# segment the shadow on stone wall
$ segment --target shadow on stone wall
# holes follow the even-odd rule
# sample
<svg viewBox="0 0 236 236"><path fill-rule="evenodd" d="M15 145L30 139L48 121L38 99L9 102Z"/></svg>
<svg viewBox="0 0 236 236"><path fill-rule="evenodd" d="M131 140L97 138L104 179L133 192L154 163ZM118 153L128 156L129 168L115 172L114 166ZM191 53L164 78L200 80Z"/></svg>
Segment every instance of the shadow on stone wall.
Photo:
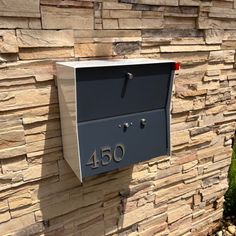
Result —
<svg viewBox="0 0 236 236"><path fill-rule="evenodd" d="M61 236L77 235L90 236L96 236L111 235L115 233L127 232L132 231L134 226L132 220L123 230L123 214L135 207L136 201L132 201L132 199L127 202L127 197L133 195L140 190L136 187L132 190L132 180L133 166L104 174L99 175L88 179L81 183L63 158L62 144L59 119L54 117L55 109L58 109L58 104L54 105L57 94L56 89L52 89L49 97L53 99L49 103L48 120L44 122L38 122L32 125L25 125L26 130L40 130L43 125L45 131L41 131L44 135L44 140L36 147L31 147L34 154L31 159L40 163L41 168L39 173L32 173L32 175L37 175L38 180L31 189L32 198L35 204L31 209L35 216L35 223L31 224L27 227L24 227L13 235L19 236L34 235ZM39 168L34 170L38 172Z"/></svg>

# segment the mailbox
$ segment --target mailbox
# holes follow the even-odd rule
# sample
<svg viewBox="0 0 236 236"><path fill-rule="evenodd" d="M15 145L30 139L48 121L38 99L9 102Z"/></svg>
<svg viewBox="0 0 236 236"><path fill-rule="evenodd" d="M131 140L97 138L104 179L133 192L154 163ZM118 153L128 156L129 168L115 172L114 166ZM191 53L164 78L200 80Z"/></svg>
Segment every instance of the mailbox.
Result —
<svg viewBox="0 0 236 236"><path fill-rule="evenodd" d="M148 59L124 59L122 60L108 60L80 61L57 63L58 88L61 119L63 146L64 156L70 166L81 181L85 178L91 176L106 172L163 155L170 155L170 102L174 73L179 65L172 61L164 61Z"/></svg>

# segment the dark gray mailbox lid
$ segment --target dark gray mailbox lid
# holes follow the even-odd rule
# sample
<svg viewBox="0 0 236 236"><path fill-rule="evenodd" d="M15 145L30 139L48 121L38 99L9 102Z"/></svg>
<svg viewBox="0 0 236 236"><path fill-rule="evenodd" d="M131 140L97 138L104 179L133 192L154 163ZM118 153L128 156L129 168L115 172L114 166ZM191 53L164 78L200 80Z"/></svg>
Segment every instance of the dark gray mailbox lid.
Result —
<svg viewBox="0 0 236 236"><path fill-rule="evenodd" d="M174 73L176 63L173 61L165 61L146 59L121 59L123 60L87 61L81 61L57 63L58 87L61 118L63 145L64 157L81 181L86 177L105 172L149 159L156 156L170 154L169 119L170 99ZM145 128L140 127L140 121L143 117L149 122ZM126 130L122 129L124 123L133 124ZM132 79L127 79L127 74L132 74Z"/></svg>

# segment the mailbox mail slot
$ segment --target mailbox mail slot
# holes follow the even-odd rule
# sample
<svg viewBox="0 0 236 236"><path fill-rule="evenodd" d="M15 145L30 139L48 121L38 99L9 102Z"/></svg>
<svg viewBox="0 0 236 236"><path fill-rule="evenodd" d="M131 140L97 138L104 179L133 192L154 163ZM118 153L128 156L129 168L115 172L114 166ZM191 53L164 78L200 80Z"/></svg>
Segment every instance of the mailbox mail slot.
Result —
<svg viewBox="0 0 236 236"><path fill-rule="evenodd" d="M145 59L128 59L124 60L90 61L84 61L57 63L58 86L62 131L64 157L81 181L87 177L106 172L155 157L170 154L170 102L175 66L175 62L171 61L164 61Z"/></svg>

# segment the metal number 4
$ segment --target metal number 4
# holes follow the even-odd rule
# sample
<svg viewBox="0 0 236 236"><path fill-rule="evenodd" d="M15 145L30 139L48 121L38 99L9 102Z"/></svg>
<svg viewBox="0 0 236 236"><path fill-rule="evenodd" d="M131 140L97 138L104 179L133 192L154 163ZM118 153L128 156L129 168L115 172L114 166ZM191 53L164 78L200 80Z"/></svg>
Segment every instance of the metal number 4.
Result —
<svg viewBox="0 0 236 236"><path fill-rule="evenodd" d="M86 164L86 165L90 165L92 169L98 168L99 166L99 160L97 158L97 154L96 149L91 156Z"/></svg>

